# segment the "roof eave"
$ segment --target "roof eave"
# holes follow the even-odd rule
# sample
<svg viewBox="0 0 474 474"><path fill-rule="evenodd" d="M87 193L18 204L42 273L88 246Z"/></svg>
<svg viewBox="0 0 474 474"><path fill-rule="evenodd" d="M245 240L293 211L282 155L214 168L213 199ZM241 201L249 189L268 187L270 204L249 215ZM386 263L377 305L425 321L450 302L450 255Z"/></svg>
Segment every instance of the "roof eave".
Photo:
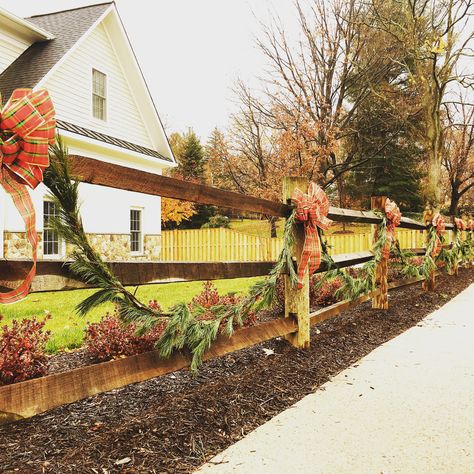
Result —
<svg viewBox="0 0 474 474"><path fill-rule="evenodd" d="M10 27L14 30L25 36L29 36L32 40L37 41L44 41L51 40L55 38L55 36L49 32L37 26L26 20L15 15L0 7L0 22Z"/></svg>
<svg viewBox="0 0 474 474"><path fill-rule="evenodd" d="M66 146L70 149L72 146L74 149L71 154L75 153L78 146L86 153L86 156L105 162L111 162L126 167L133 167L150 172L164 171L164 169L176 167L175 163L162 159L156 158L93 139L76 134L62 129L59 134L65 139ZM96 153L91 153L93 151Z"/></svg>

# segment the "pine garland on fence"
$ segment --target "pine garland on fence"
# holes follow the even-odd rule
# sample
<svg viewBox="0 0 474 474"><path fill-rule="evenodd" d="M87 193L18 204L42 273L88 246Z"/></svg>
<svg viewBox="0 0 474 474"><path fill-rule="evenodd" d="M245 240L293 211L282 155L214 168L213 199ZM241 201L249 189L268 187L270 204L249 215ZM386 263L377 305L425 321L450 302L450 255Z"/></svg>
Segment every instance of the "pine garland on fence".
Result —
<svg viewBox="0 0 474 474"><path fill-rule="evenodd" d="M50 224L62 239L73 248L71 254L72 262L68 264L71 271L83 282L100 289L80 303L77 308L80 315L85 315L94 308L104 303L109 302L116 304L122 319L127 323L150 324L151 320L158 322L162 318L151 309L144 305L131 293L125 288L90 244L85 233L80 215L79 196L78 192L79 182L74 180L71 174L66 150L60 138L55 145L51 147L50 158L50 165L44 172L44 183L49 189L53 201L59 211L57 216L51 219Z"/></svg>
<svg viewBox="0 0 474 474"><path fill-rule="evenodd" d="M400 260L399 264L402 275L406 277L421 277L428 281L433 271L438 268L438 261L448 274L453 274L458 266L470 262L474 257L474 240L471 232L467 232L467 238L463 240L461 231L455 231L455 238L450 248L444 248L446 241L443 235L437 236L436 227L431 225L427 231L427 243L425 253L422 257L422 264L414 264L411 260L415 255L410 251L401 249L398 240L395 249L394 257ZM437 237L443 246L438 256L433 257L433 251L436 246Z"/></svg>
<svg viewBox="0 0 474 474"><path fill-rule="evenodd" d="M275 300L275 296L278 278L285 270L289 270L289 278L293 287L297 282L297 276L291 256L291 248L294 242L293 228L295 221L295 211L293 211L285 225L282 251L276 264L265 279L251 287L249 294L237 305L230 308L226 306L217 306L212 308L215 318L211 320L198 320L199 313L207 310L198 307L194 315L186 304L180 304L172 308L172 316L162 336L158 342L158 348L162 357L168 357L176 350L188 349L192 354L191 370L196 370L201 363L203 355L211 346L218 334L220 326L224 325L224 333L230 337L233 333L235 326L240 326L251 311L259 311L272 305Z"/></svg>
<svg viewBox="0 0 474 474"><path fill-rule="evenodd" d="M332 257L328 254L328 243L321 237L322 247L322 260L328 269L324 275L317 284L317 288L321 288L326 281L338 278L342 281L342 285L335 293L336 298L354 300L360 296L369 293L375 289L376 269L378 264L381 260L386 238L387 221L384 215L381 215L382 220L376 230L376 239L372 248L373 258L362 266L359 277L353 277L347 269L340 269ZM323 237L321 230L320 235Z"/></svg>
<svg viewBox="0 0 474 474"><path fill-rule="evenodd" d="M258 311L273 305L279 275L287 271L292 286L297 285L297 276L291 254L291 249L295 241L294 230L296 211L292 212L285 224L282 250L276 264L269 273L268 277L252 286L248 295L236 305L231 307L222 305L213 307L214 319L210 320L198 318L209 310L195 305L191 307L184 303L177 304L166 314L158 313L142 303L130 292L124 286L89 243L81 221L78 190L79 182L71 175L67 151L59 138L57 144L51 148L50 159L51 164L45 173L44 182L49 189L59 212L57 217L51 220L51 225L61 238L74 249L70 255L72 262L68 264L71 272L84 282L99 289L79 304L76 308L80 315L85 315L92 309L104 303L111 302L116 305L119 318L126 324L134 323L142 334L152 329L157 323L166 321L166 327L156 346L162 357L169 357L177 350L188 350L192 356L191 370L195 371L199 366L205 351L209 349L220 331L231 337L236 326L241 326L252 311Z"/></svg>
<svg viewBox="0 0 474 474"><path fill-rule="evenodd" d="M463 241L461 231L456 232L455 240L449 249L443 247L437 258L432 255L436 245L437 238L439 237L442 245L446 242L442 235L437 236L436 227L430 226L427 231L427 243L425 253L422 257L421 263L413 263L412 259L417 256L408 250L401 249L398 238L391 249L395 260L394 265L398 266L403 276L409 278L421 278L428 280L433 272L437 269L437 262L442 262L448 273L452 273L459 264L472 261L474 257L474 236L472 231L467 232L467 238ZM317 284L317 288L322 287L325 282L337 278L342 282L342 286L335 292L335 297L350 300L355 300L360 296L369 293L375 289L376 268L382 257L382 252L386 238L386 220L384 216L376 231L377 238L373 246L373 259L363 265L360 270L359 277L353 277L348 270L339 268L328 252L328 244L323 238L322 231L320 231L322 246L322 259L328 270Z"/></svg>
<svg viewBox="0 0 474 474"><path fill-rule="evenodd" d="M437 268L435 259L432 255L435 247L437 238L436 227L430 226L427 231L427 241L425 253L421 258L422 260L421 264L412 263L412 259L417 256L408 250L401 249L398 238L394 247L394 257L400 261L394 265L399 267L401 273L404 277L411 278L422 278L426 280L430 278L432 273ZM444 238L440 235L441 243L444 243Z"/></svg>
<svg viewBox="0 0 474 474"><path fill-rule="evenodd" d="M439 260L444 263L448 274L453 274L460 264L468 263L474 259L474 244L473 231L467 231L466 239L462 239L463 231L459 229L455 229L455 236L450 248L443 248L440 253Z"/></svg>

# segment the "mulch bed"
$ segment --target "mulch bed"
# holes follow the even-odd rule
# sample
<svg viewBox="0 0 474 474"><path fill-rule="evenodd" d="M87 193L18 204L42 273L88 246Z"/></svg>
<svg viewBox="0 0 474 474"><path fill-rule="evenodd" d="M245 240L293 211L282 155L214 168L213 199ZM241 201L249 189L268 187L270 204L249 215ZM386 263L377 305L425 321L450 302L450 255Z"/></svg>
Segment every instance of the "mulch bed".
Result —
<svg viewBox="0 0 474 474"><path fill-rule="evenodd" d="M0 429L0 470L4 473L16 472L91 473L125 472L130 473L189 473L211 457L310 393L381 344L405 331L474 282L474 270L461 269L458 277L439 277L437 291L425 294L418 285L390 292L391 308L387 311L374 310L366 303L312 329L312 347L306 351L298 351L282 340L275 340L252 347L205 364L196 377L182 371L74 403ZM270 349L274 353L269 355L262 349Z"/></svg>

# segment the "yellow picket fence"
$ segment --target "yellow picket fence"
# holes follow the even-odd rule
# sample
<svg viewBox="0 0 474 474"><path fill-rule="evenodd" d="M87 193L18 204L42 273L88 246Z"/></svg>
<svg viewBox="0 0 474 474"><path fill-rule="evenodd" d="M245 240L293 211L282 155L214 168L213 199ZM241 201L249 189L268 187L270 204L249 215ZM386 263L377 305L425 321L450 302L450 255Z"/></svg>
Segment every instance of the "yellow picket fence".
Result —
<svg viewBox="0 0 474 474"><path fill-rule="evenodd" d="M215 229L199 229L163 231L162 236L161 261L213 262L234 261L250 262L255 261L272 261L276 260L281 249L282 240L278 238L269 238L246 234L230 229L219 228ZM370 233L360 233L358 234L338 234L326 236L332 255L358 252L371 249L372 237ZM398 229L397 235L402 248L419 248L424 246L424 233L416 230ZM451 230L446 235L448 243L452 240Z"/></svg>
<svg viewBox="0 0 474 474"><path fill-rule="evenodd" d="M199 229L162 231L162 238L161 261L202 261L211 262L234 261L271 261L276 259L281 247L281 239L266 238L242 233L230 229L219 228L215 229Z"/></svg>

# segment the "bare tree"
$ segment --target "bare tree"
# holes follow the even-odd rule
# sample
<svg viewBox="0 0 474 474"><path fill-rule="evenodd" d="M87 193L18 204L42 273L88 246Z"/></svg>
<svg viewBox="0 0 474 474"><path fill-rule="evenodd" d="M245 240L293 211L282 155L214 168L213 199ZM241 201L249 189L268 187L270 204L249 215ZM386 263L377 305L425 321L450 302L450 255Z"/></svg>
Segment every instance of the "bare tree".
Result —
<svg viewBox="0 0 474 474"><path fill-rule="evenodd" d="M397 58L396 62L402 66L409 83L419 91L422 124L420 136L424 144L428 161L428 179L425 199L435 208L439 206L441 199L441 169L444 145L442 108L451 87L456 83L467 88L472 87L474 77L473 73L461 74L458 66L461 58L472 56L471 44L474 37L474 33L468 22L474 11L474 0L409 0L401 2L390 0L372 0L367 25L390 36L394 44L406 52L403 60Z"/></svg>
<svg viewBox="0 0 474 474"><path fill-rule="evenodd" d="M309 178L319 180L325 187L335 182L342 188L342 174L358 165L351 150L344 146L344 139L357 132L352 126L353 118L361 104L370 97L372 84L385 75L392 64L379 54L367 56L366 52L371 43L371 31L358 20L364 15L365 5L357 0L313 0L309 5L296 2L301 38L294 47L278 20L264 28L264 36L257 44L270 63L269 75L265 80L266 106L256 102L255 107L259 108L269 127L295 134L304 142L306 150L311 153L314 163L310 170ZM364 61L359 61L364 54Z"/></svg>
<svg viewBox="0 0 474 474"><path fill-rule="evenodd" d="M450 215L455 216L458 212L459 205L463 197L469 195L469 191L474 189L474 104L469 104L463 101L461 97L459 102L451 106L447 114L447 124L445 132L445 144L443 158L443 165L446 170L449 181L450 191L450 206L449 211Z"/></svg>

